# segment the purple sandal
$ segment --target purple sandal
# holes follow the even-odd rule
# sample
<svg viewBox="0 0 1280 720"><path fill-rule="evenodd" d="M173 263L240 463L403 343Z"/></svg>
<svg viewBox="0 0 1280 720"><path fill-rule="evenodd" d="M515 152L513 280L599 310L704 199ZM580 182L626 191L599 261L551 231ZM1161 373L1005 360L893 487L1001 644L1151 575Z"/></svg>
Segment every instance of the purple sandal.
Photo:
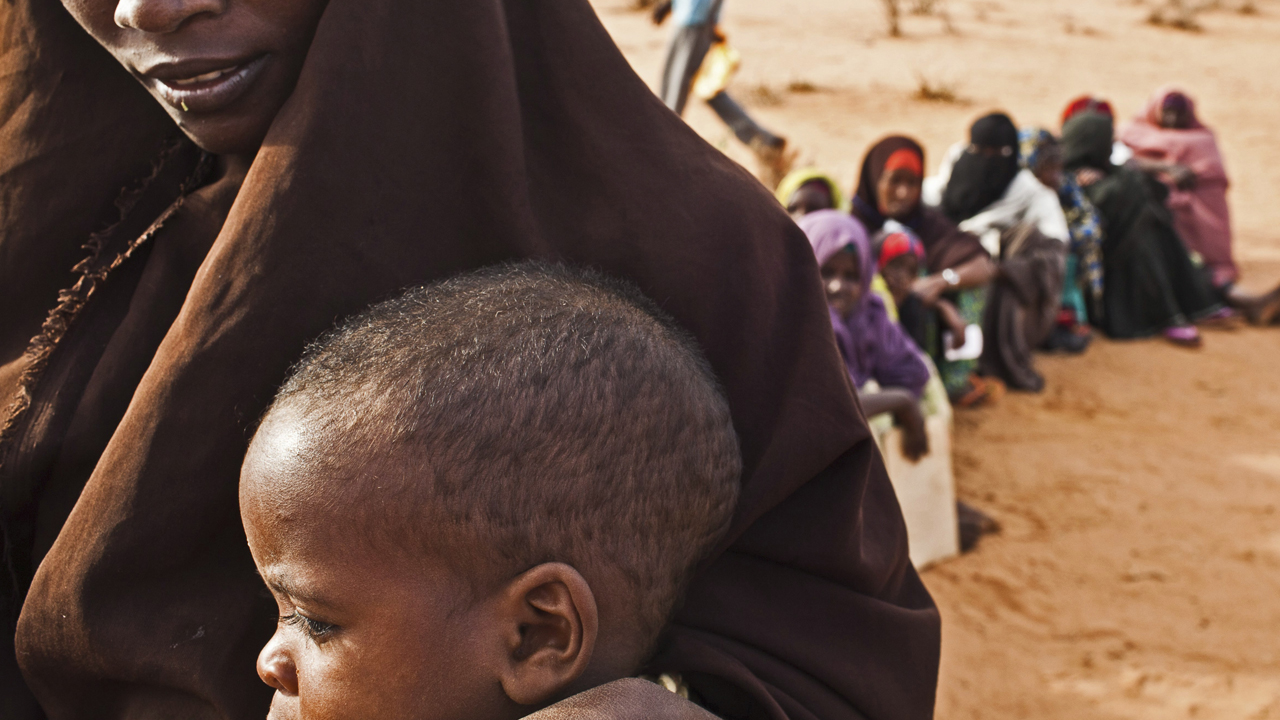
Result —
<svg viewBox="0 0 1280 720"><path fill-rule="evenodd" d="M1176 345L1184 347L1199 347L1202 343L1200 334L1194 326L1190 325L1180 325L1172 327L1166 329L1163 334L1166 340Z"/></svg>

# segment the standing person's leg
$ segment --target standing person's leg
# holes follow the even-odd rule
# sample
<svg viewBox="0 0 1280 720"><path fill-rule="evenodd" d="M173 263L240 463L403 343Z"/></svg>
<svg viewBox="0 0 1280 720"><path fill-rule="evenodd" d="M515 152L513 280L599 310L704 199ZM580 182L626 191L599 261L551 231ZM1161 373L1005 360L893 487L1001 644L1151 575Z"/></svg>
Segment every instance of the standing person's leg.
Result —
<svg viewBox="0 0 1280 720"><path fill-rule="evenodd" d="M759 167L758 173L762 182L771 189L776 188L788 171L794 158L794 153L786 153L786 139L770 132L754 121L725 91L721 91L707 101L709 105L726 124L732 129L738 139L748 146L756 156Z"/></svg>
<svg viewBox="0 0 1280 720"><path fill-rule="evenodd" d="M662 101L677 114L682 114L686 105L691 86L711 45L714 35L714 26L709 23L678 27L669 47L663 73L661 92Z"/></svg>
<svg viewBox="0 0 1280 720"><path fill-rule="evenodd" d="M722 91L706 102L730 128L741 142L755 149L760 146L782 149L786 140L773 134L754 121L741 106L729 96L727 92Z"/></svg>

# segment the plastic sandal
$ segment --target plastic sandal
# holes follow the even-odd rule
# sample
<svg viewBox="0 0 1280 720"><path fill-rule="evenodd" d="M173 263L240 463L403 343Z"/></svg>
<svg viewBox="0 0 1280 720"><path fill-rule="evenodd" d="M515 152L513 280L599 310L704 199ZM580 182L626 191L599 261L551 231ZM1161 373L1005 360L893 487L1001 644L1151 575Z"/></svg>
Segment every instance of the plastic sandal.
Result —
<svg viewBox="0 0 1280 720"><path fill-rule="evenodd" d="M1166 329L1163 334L1165 339L1174 344L1182 347L1197 348L1202 345L1202 339L1198 331L1194 326L1188 325L1181 325Z"/></svg>

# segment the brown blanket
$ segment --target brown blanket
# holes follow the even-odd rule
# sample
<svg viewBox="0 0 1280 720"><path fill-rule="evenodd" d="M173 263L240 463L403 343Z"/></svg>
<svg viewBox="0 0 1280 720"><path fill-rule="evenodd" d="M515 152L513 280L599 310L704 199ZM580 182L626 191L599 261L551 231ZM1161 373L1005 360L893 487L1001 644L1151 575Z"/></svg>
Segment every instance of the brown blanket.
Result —
<svg viewBox="0 0 1280 720"><path fill-rule="evenodd" d="M989 292L983 325L986 342L979 365L981 374L1002 378L1012 389L1038 392L1044 388L1044 378L1034 369L1033 353L1046 339L1057 321L1065 274L1066 246L1062 242L1046 236L1030 225L1022 224L1002 233L998 275Z"/></svg>

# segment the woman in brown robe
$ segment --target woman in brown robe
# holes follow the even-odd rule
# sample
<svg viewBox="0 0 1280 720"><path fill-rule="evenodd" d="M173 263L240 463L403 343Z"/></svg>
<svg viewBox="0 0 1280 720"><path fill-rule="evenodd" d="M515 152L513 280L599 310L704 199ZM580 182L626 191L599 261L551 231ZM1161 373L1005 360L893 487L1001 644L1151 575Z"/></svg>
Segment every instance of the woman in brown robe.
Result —
<svg viewBox="0 0 1280 720"><path fill-rule="evenodd" d="M288 32L270 52L217 61L133 67L166 106L158 105L54 0L12 0L0 6L0 109L0 394L9 399L0 444L0 511L8 581L0 584L0 607L17 647L0 653L0 716L49 718L259 718L270 694L255 676L253 658L276 620L247 551L236 507L238 468L252 425L306 341L341 318L406 286L510 258L556 258L630 278L698 337L727 390L745 455L742 500L725 549L701 571L652 664L655 671L678 672L723 716L779 719L928 718L932 713L940 637L937 611L909 563L901 514L835 348L806 239L754 180L687 129L634 75L585 0L485 0L454 4L394 0L80 0L68 4L98 40L121 55L127 46L184 59L210 38L239 41L274 23ZM235 81L245 104L217 95Z"/></svg>

